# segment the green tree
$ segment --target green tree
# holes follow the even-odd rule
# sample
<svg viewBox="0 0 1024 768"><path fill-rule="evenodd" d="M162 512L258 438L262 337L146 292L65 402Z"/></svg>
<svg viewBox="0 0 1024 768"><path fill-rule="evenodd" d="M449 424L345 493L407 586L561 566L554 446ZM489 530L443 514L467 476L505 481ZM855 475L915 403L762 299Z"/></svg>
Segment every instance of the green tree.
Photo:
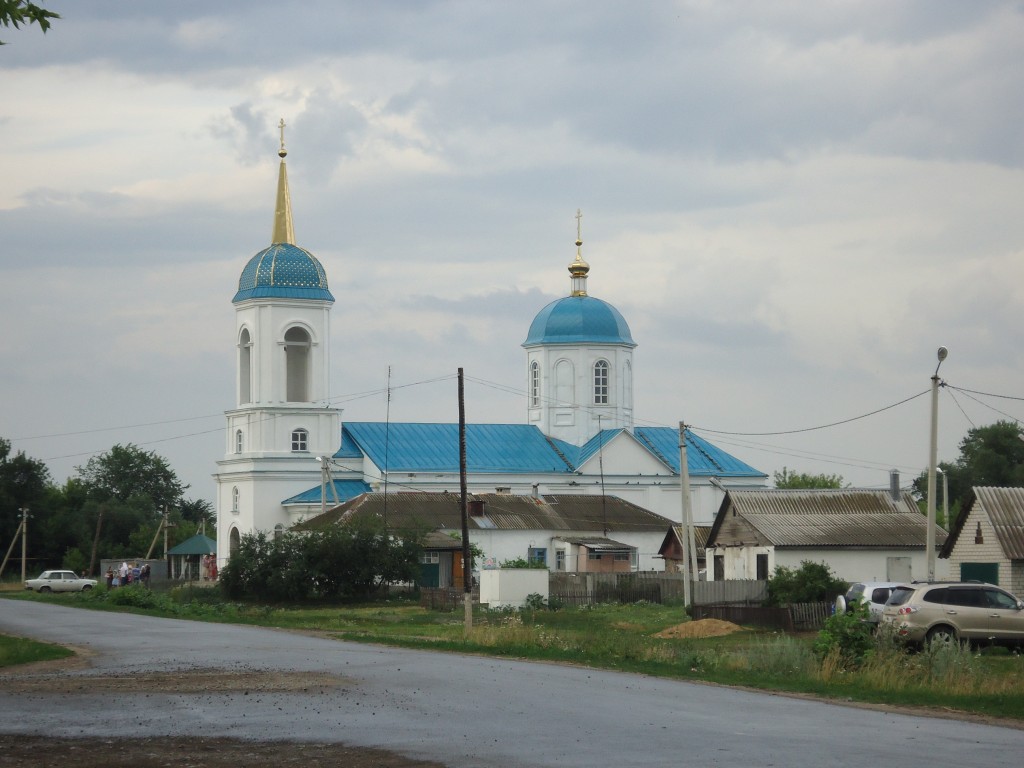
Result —
<svg viewBox="0 0 1024 768"><path fill-rule="evenodd" d="M164 458L151 451L146 451L131 444L123 445L117 444L105 453L92 457L85 465L76 468L87 490L89 498L99 501L115 501L126 502L135 497L146 497L155 509L178 508L183 500L183 494L188 486L181 483Z"/></svg>
<svg viewBox="0 0 1024 768"><path fill-rule="evenodd" d="M769 605L782 605L798 603L833 601L837 595L844 593L848 589L848 584L834 575L828 565L823 562L817 563L804 560L798 570L778 565L767 583Z"/></svg>
<svg viewBox="0 0 1024 768"><path fill-rule="evenodd" d="M960 456L952 463L942 462L937 466L946 473L949 492L950 522L956 519L974 486L1015 487L1024 486L1024 433L1017 423L1006 421L999 421L993 424L970 429L960 444ZM927 472L922 472L913 482L914 492L924 506L927 501ZM937 508L941 510L943 479L941 473L937 478Z"/></svg>
<svg viewBox="0 0 1024 768"><path fill-rule="evenodd" d="M838 489L843 487L843 476L837 475L798 473L789 471L785 466L782 471L774 473L774 479L775 487L781 489Z"/></svg>
<svg viewBox="0 0 1024 768"><path fill-rule="evenodd" d="M42 32L46 32L51 27L51 20L61 18L60 15L28 0L0 0L0 23L5 27L13 27L17 29L24 25L38 24ZM0 45L6 44L0 40Z"/></svg>

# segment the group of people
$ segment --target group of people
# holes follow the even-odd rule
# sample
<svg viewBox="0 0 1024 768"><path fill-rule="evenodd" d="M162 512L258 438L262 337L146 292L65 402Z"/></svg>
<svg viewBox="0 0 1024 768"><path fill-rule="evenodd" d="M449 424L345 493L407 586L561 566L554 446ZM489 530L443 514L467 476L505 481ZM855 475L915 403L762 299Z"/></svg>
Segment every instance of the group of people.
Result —
<svg viewBox="0 0 1024 768"><path fill-rule="evenodd" d="M218 576L217 559L215 555L210 554L203 556L201 565L202 569L202 579L205 580L216 581Z"/></svg>
<svg viewBox="0 0 1024 768"><path fill-rule="evenodd" d="M115 572L112 566L109 566L106 573L106 582L108 589L120 586L125 586L135 583L141 583L144 587L148 589L150 584L151 568L147 562L142 565L134 564L130 567L125 560Z"/></svg>

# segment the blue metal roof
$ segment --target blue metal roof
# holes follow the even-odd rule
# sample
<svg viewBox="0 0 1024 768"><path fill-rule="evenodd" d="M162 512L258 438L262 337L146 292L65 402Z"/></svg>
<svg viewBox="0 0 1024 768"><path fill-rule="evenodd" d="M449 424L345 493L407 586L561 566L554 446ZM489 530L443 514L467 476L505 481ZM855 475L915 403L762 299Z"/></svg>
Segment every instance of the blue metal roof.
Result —
<svg viewBox="0 0 1024 768"><path fill-rule="evenodd" d="M284 298L335 301L329 290L325 271L319 261L308 251L288 243L277 243L261 251L251 258L241 273L237 292L232 301L236 303L253 298Z"/></svg>
<svg viewBox="0 0 1024 768"><path fill-rule="evenodd" d="M523 343L524 347L542 343L551 344L601 343L623 344L633 347L637 346L633 340L628 325L622 315L611 305L599 299L588 296L570 296L556 300L541 310L531 324L527 338Z"/></svg>
<svg viewBox="0 0 1024 768"><path fill-rule="evenodd" d="M547 437L534 425L477 424L466 426L467 468L469 472L518 473L572 473L626 429L604 429L579 448L562 440ZM459 472L458 424L349 422L343 425L342 448L333 458L353 458L363 452L376 466L392 472ZM687 453L689 474L696 476L735 477L767 477L762 473L687 430ZM643 427L633 429L633 436L640 445L678 474L679 468L678 429L668 427Z"/></svg>
<svg viewBox="0 0 1024 768"><path fill-rule="evenodd" d="M722 477L766 477L765 474L753 468L686 429L688 470L690 475ZM662 461L670 466L675 473L679 473L679 452L678 429L670 427L639 427L634 429L634 436Z"/></svg>
<svg viewBox="0 0 1024 768"><path fill-rule="evenodd" d="M457 424L355 422L346 422L342 432L380 468L390 471L422 472L426 471L459 472L459 440ZM467 467L469 472L522 473L572 472L575 467L535 425L473 424L466 426Z"/></svg>
<svg viewBox="0 0 1024 768"><path fill-rule="evenodd" d="M368 484L360 480L334 480L333 483L337 496L338 503L343 503L362 494L372 490ZM283 501L281 505L298 504L321 504L321 485L316 486L304 492L291 497ZM334 504L335 496L327 489L326 497L328 503Z"/></svg>

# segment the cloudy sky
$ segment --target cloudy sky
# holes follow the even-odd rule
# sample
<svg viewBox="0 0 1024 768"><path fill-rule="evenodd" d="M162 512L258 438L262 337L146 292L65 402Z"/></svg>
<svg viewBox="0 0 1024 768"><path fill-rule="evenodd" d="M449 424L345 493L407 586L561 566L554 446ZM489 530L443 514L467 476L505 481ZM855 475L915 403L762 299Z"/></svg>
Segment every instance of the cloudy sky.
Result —
<svg viewBox="0 0 1024 768"><path fill-rule="evenodd" d="M928 464L929 387L939 344L951 350L940 372L939 459L952 461L968 428L1024 415L1024 130L1024 5L1018 2L876 1L455 2L73 2L49 2L63 16L49 31L0 29L0 318L0 434L63 480L94 454L128 441L166 456L197 498L213 499L213 464L225 451L223 412L234 405L233 296L242 267L270 239L277 168L278 121L284 117L297 242L324 262L333 295L332 392L346 420L384 420L389 367L393 421L457 421L456 369L466 369L468 419L479 423L525 420L525 354L520 346L536 312L568 291L579 207L591 294L615 304L633 329L638 424L675 426L680 421L768 475L780 469L838 474L857 486L887 486L889 468L899 468L905 484Z"/></svg>

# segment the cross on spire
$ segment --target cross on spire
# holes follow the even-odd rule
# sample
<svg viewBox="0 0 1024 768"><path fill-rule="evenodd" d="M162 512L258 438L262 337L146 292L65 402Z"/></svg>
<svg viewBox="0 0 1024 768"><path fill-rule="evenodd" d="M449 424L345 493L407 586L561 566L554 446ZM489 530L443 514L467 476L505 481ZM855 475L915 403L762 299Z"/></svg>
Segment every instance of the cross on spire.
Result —
<svg viewBox="0 0 1024 768"><path fill-rule="evenodd" d="M278 153L280 157L284 158L287 154L287 151L285 147L284 130L286 126L285 122L282 117L279 122L280 138L280 148Z"/></svg>

